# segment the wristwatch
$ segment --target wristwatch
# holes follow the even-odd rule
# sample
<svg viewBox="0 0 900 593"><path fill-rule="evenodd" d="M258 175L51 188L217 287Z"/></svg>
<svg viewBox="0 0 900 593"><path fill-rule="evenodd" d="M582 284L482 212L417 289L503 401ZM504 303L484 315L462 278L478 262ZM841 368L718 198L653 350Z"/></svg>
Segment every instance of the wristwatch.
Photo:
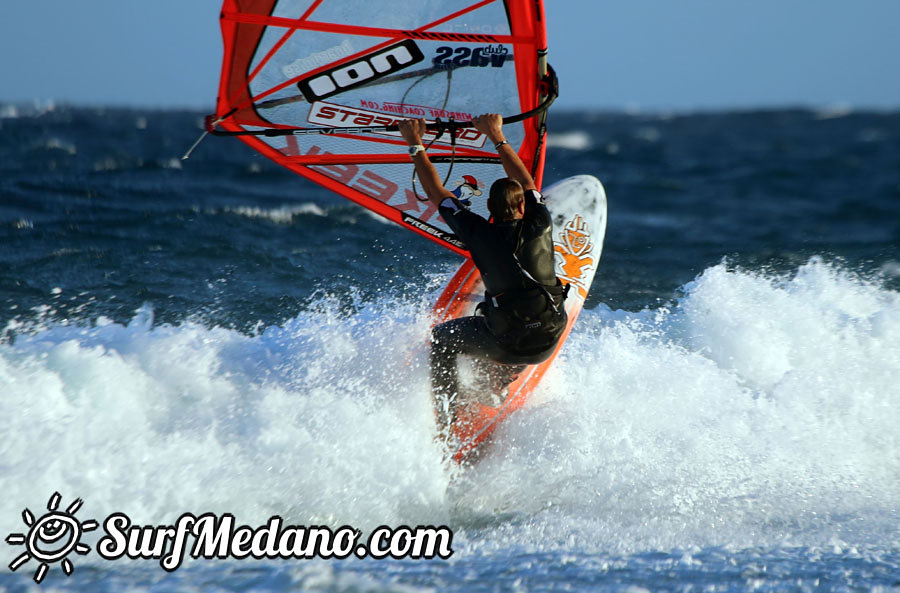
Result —
<svg viewBox="0 0 900 593"><path fill-rule="evenodd" d="M416 156L420 152L425 152L425 147L421 144L418 144L409 146L409 154L411 158Z"/></svg>

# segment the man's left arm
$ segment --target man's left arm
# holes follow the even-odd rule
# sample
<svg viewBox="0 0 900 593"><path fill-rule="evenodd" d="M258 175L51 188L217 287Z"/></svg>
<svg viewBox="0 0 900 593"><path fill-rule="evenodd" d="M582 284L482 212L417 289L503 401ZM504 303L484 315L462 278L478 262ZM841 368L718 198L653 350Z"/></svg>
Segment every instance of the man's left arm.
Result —
<svg viewBox="0 0 900 593"><path fill-rule="evenodd" d="M474 127L480 132L486 135L495 146L507 177L518 181L525 191L536 189L536 185L532 176L512 146L506 139L502 129L503 125L503 119L501 114L485 114L475 117L472 122Z"/></svg>

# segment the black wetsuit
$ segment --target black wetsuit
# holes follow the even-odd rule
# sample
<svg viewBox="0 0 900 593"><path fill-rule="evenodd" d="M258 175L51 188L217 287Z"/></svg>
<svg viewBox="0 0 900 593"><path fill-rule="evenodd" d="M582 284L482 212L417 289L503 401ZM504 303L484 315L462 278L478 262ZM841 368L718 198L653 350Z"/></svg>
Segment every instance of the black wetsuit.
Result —
<svg viewBox="0 0 900 593"><path fill-rule="evenodd" d="M456 355L465 354L507 365L535 364L546 360L554 350L565 322L562 288L555 275L551 216L537 191L525 191L525 216L520 220L491 223L448 198L442 202L438 212L468 248L483 280L486 289L485 300L480 307L485 315L459 318L436 326L432 333L431 372L434 395L450 403L450 411L458 389ZM539 327L525 330L522 323L530 323Z"/></svg>

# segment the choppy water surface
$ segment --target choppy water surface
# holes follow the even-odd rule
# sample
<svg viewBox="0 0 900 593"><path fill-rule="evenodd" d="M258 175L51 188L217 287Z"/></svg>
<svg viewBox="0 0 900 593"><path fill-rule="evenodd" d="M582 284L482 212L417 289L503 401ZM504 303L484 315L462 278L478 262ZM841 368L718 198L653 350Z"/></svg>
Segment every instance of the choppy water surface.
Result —
<svg viewBox="0 0 900 593"><path fill-rule="evenodd" d="M449 524L456 532L450 560L193 561L170 575L152 561L105 562L94 553L73 558L75 573L67 578L55 563L39 590L365 591L626 590L891 590L900 587L900 121L900 114L781 111L685 115L553 114L546 181L589 172L604 180L610 200L609 230L596 285L560 359L529 405L507 421L481 463L453 476L442 465L433 440L425 354L429 307L458 260L269 164L234 140L208 139L187 163L178 159L197 135L201 113L6 107L0 110L0 422L0 532L23 532L22 509L41 514L54 490L67 502L81 496L80 517L101 519L120 510L140 524L171 524L184 512L234 513L243 524L260 525L275 513L296 524L353 525L367 531L381 525ZM33 588L34 563L0 573L0 586L11 592ZM3 543L5 567L22 549Z"/></svg>

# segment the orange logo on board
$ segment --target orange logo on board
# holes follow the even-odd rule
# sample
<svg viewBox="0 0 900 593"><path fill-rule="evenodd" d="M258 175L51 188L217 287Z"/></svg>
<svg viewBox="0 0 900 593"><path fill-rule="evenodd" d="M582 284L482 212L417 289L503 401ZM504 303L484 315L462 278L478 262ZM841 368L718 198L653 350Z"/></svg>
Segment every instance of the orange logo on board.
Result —
<svg viewBox="0 0 900 593"><path fill-rule="evenodd" d="M567 222L559 234L559 242L555 242L554 249L557 255L556 260L557 274L563 282L574 284L583 298L587 297L587 288L583 278L586 268L591 268L594 264L594 258L590 255L593 249L589 230L586 223L579 214Z"/></svg>

